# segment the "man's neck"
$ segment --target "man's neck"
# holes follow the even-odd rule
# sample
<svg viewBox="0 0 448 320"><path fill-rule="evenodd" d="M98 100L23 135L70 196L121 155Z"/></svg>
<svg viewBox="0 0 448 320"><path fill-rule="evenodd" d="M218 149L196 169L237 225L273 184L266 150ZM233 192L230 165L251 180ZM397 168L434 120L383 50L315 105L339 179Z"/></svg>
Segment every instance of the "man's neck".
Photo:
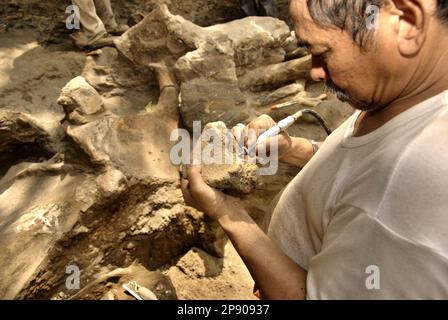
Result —
<svg viewBox="0 0 448 320"><path fill-rule="evenodd" d="M441 53L436 54L432 53L432 57L426 61L428 64L420 75L420 79L415 79L416 85L399 97L393 101L386 107L378 111L366 111L361 113L355 125L354 136L357 137L365 135L379 128L398 115L419 104L447 90L448 90L448 55L446 51L448 47L448 40L438 46ZM440 48L445 48L445 50L440 50ZM434 57L438 57L436 61Z"/></svg>

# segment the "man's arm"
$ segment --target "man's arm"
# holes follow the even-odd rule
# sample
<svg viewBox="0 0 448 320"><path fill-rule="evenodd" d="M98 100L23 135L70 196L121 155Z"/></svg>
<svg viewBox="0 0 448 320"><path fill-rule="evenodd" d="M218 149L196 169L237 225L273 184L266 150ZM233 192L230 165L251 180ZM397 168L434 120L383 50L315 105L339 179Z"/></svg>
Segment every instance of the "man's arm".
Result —
<svg viewBox="0 0 448 320"><path fill-rule="evenodd" d="M260 292L263 299L273 300L277 299L286 300L304 300L306 296L306 272L279 249L258 226L245 211L237 212L235 217L227 215L218 220L219 223L226 233L249 270Z"/></svg>
<svg viewBox="0 0 448 320"><path fill-rule="evenodd" d="M314 155L315 151L313 145L310 140L297 137L291 137L285 130L276 137L276 145L280 161L284 162L302 169ZM262 115L245 126L241 124L234 127L232 131L237 141L244 141L244 146L249 147L255 145L257 137L263 132L271 128L277 124L269 115ZM263 151L270 151L272 138L268 138L263 143ZM322 144L322 142L316 143L318 149ZM260 143L259 147L262 147Z"/></svg>
<svg viewBox="0 0 448 320"><path fill-rule="evenodd" d="M182 189L186 203L206 213L213 219L219 223L230 239L249 270L264 299L306 299L306 272L276 246L252 219L241 205L238 199L228 196L210 187L203 181L200 170L200 166L194 165L188 168L188 180L182 180Z"/></svg>
<svg viewBox="0 0 448 320"><path fill-rule="evenodd" d="M310 140L302 138L295 137L291 137L291 144L290 148L287 152L282 155L280 155L279 160L288 164L302 168L305 166L314 155L316 150ZM323 142L316 142L317 149L318 147L319 149Z"/></svg>

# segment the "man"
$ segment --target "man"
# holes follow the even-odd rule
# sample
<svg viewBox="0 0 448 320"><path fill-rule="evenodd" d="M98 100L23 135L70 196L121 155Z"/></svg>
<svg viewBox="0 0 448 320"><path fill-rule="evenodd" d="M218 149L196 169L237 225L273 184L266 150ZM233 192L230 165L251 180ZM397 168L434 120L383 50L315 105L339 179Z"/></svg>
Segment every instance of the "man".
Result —
<svg viewBox="0 0 448 320"><path fill-rule="evenodd" d="M187 180L181 181L186 202L198 208L220 223L249 269L264 299L399 299L448 298L448 33L448 0L337 0L331 1L309 0L291 0L290 10L296 25L296 33L301 43L309 48L312 55L312 79L324 81L339 98L352 104L358 111L324 142L315 156L308 141L283 134L279 139L281 160L305 167L283 192L275 207L267 237L253 221L237 200L208 187L201 178L199 165L190 166ZM265 115L250 125L252 129L269 128L274 122ZM371 24L372 4L379 8L378 25Z"/></svg>
<svg viewBox="0 0 448 320"><path fill-rule="evenodd" d="M111 5L110 0L72 0L72 3L79 8L81 27L82 25L82 31L76 33L73 37L76 45L81 48L89 47L92 48L97 48L107 46L113 46L113 40L116 38L107 33L119 35L130 29L127 25L121 25L116 22Z"/></svg>
<svg viewBox="0 0 448 320"><path fill-rule="evenodd" d="M240 0L241 7L248 16L265 16L278 17L278 11L275 0Z"/></svg>

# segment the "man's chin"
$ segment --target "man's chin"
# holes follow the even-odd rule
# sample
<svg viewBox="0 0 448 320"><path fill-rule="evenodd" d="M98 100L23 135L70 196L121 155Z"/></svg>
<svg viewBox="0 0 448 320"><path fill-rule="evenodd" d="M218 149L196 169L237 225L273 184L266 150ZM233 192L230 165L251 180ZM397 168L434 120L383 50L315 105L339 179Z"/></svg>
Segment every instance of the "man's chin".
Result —
<svg viewBox="0 0 448 320"><path fill-rule="evenodd" d="M342 95L336 94L336 98L340 101L344 103L346 103L353 107L355 109L362 111L370 111L374 109L375 109L370 103L366 103L358 100L354 98L350 97L346 95Z"/></svg>
<svg viewBox="0 0 448 320"><path fill-rule="evenodd" d="M357 110L364 111L368 111L373 109L369 106L367 106L358 102L348 101L342 101L348 104L352 107Z"/></svg>
<svg viewBox="0 0 448 320"><path fill-rule="evenodd" d="M325 81L325 91L329 93L334 95L339 101L350 104L353 108L363 111L368 111L374 109L374 108L371 103L367 103L363 102L362 101L355 98L339 87L330 80Z"/></svg>

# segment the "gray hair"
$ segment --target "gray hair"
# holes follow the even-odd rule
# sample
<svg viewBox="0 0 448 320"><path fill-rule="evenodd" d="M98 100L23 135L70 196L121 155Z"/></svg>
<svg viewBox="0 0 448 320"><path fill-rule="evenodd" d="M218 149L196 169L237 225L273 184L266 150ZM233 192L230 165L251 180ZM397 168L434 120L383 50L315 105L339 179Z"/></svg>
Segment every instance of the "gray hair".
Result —
<svg viewBox="0 0 448 320"><path fill-rule="evenodd" d="M448 0L438 0L438 14L441 20L446 23L448 24Z"/></svg>
<svg viewBox="0 0 448 320"><path fill-rule="evenodd" d="M387 0L306 0L312 19L321 26L336 27L349 32L355 42L361 48L365 50L372 35L372 30L367 26L369 14L368 8L372 5L381 8ZM437 13L439 17L443 22L448 23L448 0L437 0Z"/></svg>

